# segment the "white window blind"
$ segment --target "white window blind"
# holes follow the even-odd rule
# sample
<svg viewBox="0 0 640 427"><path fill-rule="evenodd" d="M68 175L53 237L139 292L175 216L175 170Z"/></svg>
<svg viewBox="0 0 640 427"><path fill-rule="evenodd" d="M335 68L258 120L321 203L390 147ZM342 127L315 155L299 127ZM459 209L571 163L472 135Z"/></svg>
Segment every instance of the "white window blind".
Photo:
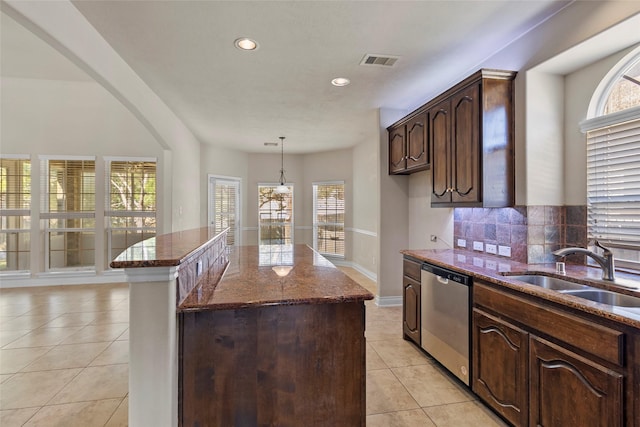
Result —
<svg viewBox="0 0 640 427"><path fill-rule="evenodd" d="M313 184L313 243L314 249L323 254L343 257L345 253L345 232L344 228L345 214L344 182L330 182Z"/></svg>
<svg viewBox="0 0 640 427"><path fill-rule="evenodd" d="M611 247L616 257L617 265L640 269L640 118L602 127L587 132L587 185L589 238L596 238L602 243Z"/></svg>
<svg viewBox="0 0 640 427"><path fill-rule="evenodd" d="M95 191L96 187L95 174L95 158L70 157L68 158L43 158L41 175L42 187L41 219L44 219L46 270L67 269L82 269L95 268Z"/></svg>
<svg viewBox="0 0 640 427"><path fill-rule="evenodd" d="M220 230L228 228L227 239L227 245L235 245L239 238L240 200L239 196L240 190L240 181L232 179L225 179L210 177L211 195L210 225Z"/></svg>

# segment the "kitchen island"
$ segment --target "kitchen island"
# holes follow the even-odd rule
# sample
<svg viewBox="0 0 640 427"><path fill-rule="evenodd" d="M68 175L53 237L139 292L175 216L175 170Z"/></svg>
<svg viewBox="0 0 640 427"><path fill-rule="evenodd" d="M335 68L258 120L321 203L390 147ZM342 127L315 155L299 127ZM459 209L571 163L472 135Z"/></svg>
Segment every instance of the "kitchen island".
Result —
<svg viewBox="0 0 640 427"><path fill-rule="evenodd" d="M305 245L269 245L226 248L225 235L206 228L157 237L155 241L134 245L112 263L113 267L124 268L130 283L130 369L129 424L162 426L189 425L225 426L236 425L365 425L365 376L364 301L374 298L372 294L350 279L319 254ZM163 249L163 244L181 248L182 255Z"/></svg>

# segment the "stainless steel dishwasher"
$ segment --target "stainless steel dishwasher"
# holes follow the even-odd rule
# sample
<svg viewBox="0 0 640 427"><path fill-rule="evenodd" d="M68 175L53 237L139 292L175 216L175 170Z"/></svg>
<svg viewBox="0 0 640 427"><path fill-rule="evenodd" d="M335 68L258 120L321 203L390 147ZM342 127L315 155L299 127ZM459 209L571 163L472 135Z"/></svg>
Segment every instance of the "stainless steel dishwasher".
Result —
<svg viewBox="0 0 640 427"><path fill-rule="evenodd" d="M470 343L469 324L471 277L440 267L423 262L421 274L421 346L445 367L466 384L470 384L469 373Z"/></svg>

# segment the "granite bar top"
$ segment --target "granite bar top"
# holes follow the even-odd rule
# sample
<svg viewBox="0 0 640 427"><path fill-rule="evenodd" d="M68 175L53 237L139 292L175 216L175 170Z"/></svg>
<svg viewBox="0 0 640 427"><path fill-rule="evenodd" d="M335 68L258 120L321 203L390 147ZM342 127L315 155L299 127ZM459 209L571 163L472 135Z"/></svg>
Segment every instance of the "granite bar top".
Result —
<svg viewBox="0 0 640 427"><path fill-rule="evenodd" d="M228 255L229 263L223 276L217 283L209 282L202 283L191 292L178 308L179 311L223 310L274 305L313 304L352 302L373 299L373 295L347 276L321 255L306 245L264 245L260 246L235 246ZM280 277L276 272L274 267L285 269Z"/></svg>
<svg viewBox="0 0 640 427"><path fill-rule="evenodd" d="M511 261L510 259L462 249L443 249L441 250L401 250L402 254L412 258L455 270L461 273L473 276L477 280L481 280L544 299L581 311L599 316L640 329L640 308L615 307L591 301L513 279L509 276L526 273L531 274L539 273L598 288L605 289L633 296L640 297L640 276L616 271L616 282L612 283L601 279L602 272L600 268L588 266L566 264L566 275L555 274L555 264L528 264Z"/></svg>
<svg viewBox="0 0 640 427"><path fill-rule="evenodd" d="M190 255L206 246L209 242L227 230L221 230L209 227L203 227L161 235L141 241L128 248L110 263L110 267L115 268L171 267L179 265Z"/></svg>

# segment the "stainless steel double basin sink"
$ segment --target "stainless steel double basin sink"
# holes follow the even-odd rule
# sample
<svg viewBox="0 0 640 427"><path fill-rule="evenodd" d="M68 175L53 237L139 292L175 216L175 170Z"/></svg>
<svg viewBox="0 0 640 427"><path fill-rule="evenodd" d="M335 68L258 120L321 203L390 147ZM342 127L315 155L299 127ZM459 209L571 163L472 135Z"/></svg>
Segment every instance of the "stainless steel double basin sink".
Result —
<svg viewBox="0 0 640 427"><path fill-rule="evenodd" d="M554 277L537 274L525 274L521 275L507 275L508 278L556 291L563 294L570 295L591 301L616 307L635 308L640 308L640 297L633 296L619 293L573 282Z"/></svg>

